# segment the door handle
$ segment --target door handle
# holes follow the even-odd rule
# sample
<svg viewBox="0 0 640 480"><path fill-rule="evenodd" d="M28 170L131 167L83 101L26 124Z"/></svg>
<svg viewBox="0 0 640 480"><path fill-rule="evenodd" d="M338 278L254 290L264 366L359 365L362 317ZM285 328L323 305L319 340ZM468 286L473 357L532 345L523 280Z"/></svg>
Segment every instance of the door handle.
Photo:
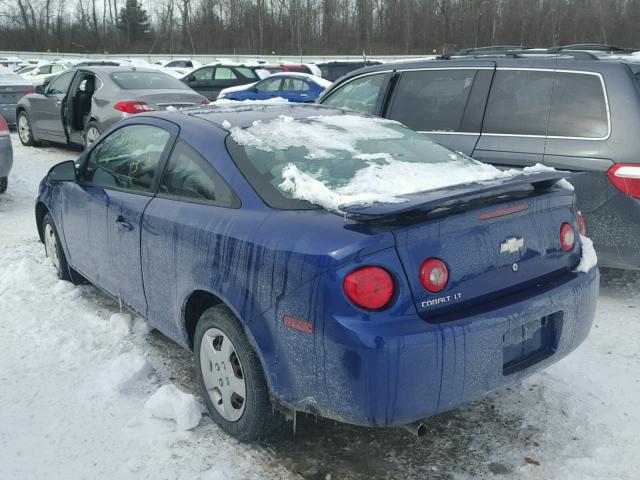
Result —
<svg viewBox="0 0 640 480"><path fill-rule="evenodd" d="M116 220L115 222L118 226L118 227L123 229L127 231L132 231L133 227L130 223L125 220L123 216L119 216Z"/></svg>

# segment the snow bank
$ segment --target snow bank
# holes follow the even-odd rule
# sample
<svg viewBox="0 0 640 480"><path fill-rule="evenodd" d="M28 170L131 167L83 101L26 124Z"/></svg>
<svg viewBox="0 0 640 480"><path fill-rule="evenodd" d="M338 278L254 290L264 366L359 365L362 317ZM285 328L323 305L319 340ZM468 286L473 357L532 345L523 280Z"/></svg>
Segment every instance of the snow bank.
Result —
<svg viewBox="0 0 640 480"><path fill-rule="evenodd" d="M575 272L580 272L585 273L589 271L597 265L597 256L592 242L590 238L581 235L580 237L582 246L582 254L580 262L574 271Z"/></svg>
<svg viewBox="0 0 640 480"><path fill-rule="evenodd" d="M106 369L104 377L108 386L114 390L119 391L123 391L133 388L137 383L146 378L153 372L153 368L144 357L136 353L127 352L122 354L113 360Z"/></svg>
<svg viewBox="0 0 640 480"><path fill-rule="evenodd" d="M119 338L123 338L129 335L131 331L133 324L133 320L132 316L126 313L114 313L109 319L109 326L115 336Z"/></svg>
<svg viewBox="0 0 640 480"><path fill-rule="evenodd" d="M194 395L183 392L171 383L160 387L153 396L148 399L144 407L146 412L155 417L175 420L179 428L183 430L189 430L195 428L200 423L201 415L200 407Z"/></svg>

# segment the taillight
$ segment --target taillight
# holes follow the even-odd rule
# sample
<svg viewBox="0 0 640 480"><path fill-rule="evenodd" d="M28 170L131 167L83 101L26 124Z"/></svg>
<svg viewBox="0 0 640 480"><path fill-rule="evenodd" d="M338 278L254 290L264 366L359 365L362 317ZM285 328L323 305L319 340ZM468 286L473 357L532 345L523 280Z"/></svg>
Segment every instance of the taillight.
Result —
<svg viewBox="0 0 640 480"><path fill-rule="evenodd" d="M210 104L211 102L207 99L206 98L204 99L200 102L200 106L201 105L205 106Z"/></svg>
<svg viewBox="0 0 640 480"><path fill-rule="evenodd" d="M420 280L424 288L429 291L435 293L442 291L446 286L448 282L449 276L448 270L446 265L442 260L435 258L429 258L424 261L419 271Z"/></svg>
<svg viewBox="0 0 640 480"><path fill-rule="evenodd" d="M575 242L575 233L574 229L572 225L568 223L562 223L560 231L560 241L562 249L566 252L569 252L573 250Z"/></svg>
<svg viewBox="0 0 640 480"><path fill-rule="evenodd" d="M608 170L607 174L610 181L616 188L627 195L636 198L640 198L640 165L620 164L616 164Z"/></svg>
<svg viewBox="0 0 640 480"><path fill-rule="evenodd" d="M344 293L351 302L362 308L370 310L378 310L384 308L391 300L394 294L394 283L392 277L385 269L375 266L366 266L354 270L345 277L343 285Z"/></svg>
<svg viewBox="0 0 640 480"><path fill-rule="evenodd" d="M586 236L587 235L586 228L586 224L584 218L584 217L581 212L581 211L574 208L575 214L577 221L579 232L582 236Z"/></svg>
<svg viewBox="0 0 640 480"><path fill-rule="evenodd" d="M33 94L34 92L34 90L32 89L28 89L23 92L25 95L29 94Z"/></svg>
<svg viewBox="0 0 640 480"><path fill-rule="evenodd" d="M0 136L5 136L9 134L9 129L8 125L6 121L2 115L0 115Z"/></svg>
<svg viewBox="0 0 640 480"><path fill-rule="evenodd" d="M145 112L150 111L154 111L154 108L145 102L137 101L126 101L124 102L120 102L114 105L114 109L127 113L132 113L132 114Z"/></svg>

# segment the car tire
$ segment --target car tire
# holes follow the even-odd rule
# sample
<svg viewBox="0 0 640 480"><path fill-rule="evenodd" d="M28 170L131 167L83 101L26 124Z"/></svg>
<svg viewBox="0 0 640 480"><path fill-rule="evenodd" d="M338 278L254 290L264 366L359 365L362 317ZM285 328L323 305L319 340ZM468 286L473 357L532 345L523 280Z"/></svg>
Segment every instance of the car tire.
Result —
<svg viewBox="0 0 640 480"><path fill-rule="evenodd" d="M8 178L6 177L0 177L0 194L5 193L7 189L8 185Z"/></svg>
<svg viewBox="0 0 640 480"><path fill-rule="evenodd" d="M19 139L24 146L32 146L36 147L39 146L39 142L34 138L32 128L29 117L25 111L20 111L17 116L16 123L16 127L18 134Z"/></svg>
<svg viewBox="0 0 640 480"><path fill-rule="evenodd" d="M227 306L217 305L204 311L197 324L194 340L195 372L205 403L213 420L225 431L241 441L250 441L271 436L284 422L284 416L273 408L268 387L260 360L250 344L239 321Z"/></svg>
<svg viewBox="0 0 640 480"><path fill-rule="evenodd" d="M92 121L88 122L84 129L83 136L84 148L87 149L97 140L101 133L101 130L99 125L96 121L92 120Z"/></svg>
<svg viewBox="0 0 640 480"><path fill-rule="evenodd" d="M42 224L43 242L45 246L45 252L47 257L51 259L54 267L57 271L58 277L62 280L68 281L77 284L83 283L84 278L69 266L63 249L61 245L57 231L50 213L46 213Z"/></svg>

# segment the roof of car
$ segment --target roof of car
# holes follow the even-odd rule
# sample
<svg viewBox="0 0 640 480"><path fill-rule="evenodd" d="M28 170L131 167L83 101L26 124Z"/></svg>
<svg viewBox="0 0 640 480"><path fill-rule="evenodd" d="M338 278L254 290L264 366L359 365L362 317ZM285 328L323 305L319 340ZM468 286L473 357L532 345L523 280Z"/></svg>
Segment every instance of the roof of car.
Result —
<svg viewBox="0 0 640 480"><path fill-rule="evenodd" d="M316 104L298 104L283 102L237 102L219 105L213 104L205 108L198 108L175 112L148 114L152 116L166 116L170 119L179 121L179 114L207 121L229 131L228 125L244 128L252 125L254 121L271 121L283 115L298 119L312 116L339 115L349 114L354 115L361 115L360 113L345 109L325 106Z"/></svg>
<svg viewBox="0 0 640 480"><path fill-rule="evenodd" d="M629 55L608 55L601 52L577 51L565 51L551 54L544 50L538 51L534 49L529 51L513 52L496 52L468 55L453 55L432 59L412 60L369 66L350 72L341 78L337 83L341 83L346 80L367 73L432 68L476 67L483 66L489 67L494 66L555 68L561 62L562 68L590 70L598 71L614 65L627 64L636 64L640 62L640 56L635 54Z"/></svg>
<svg viewBox="0 0 640 480"><path fill-rule="evenodd" d="M156 68L140 67L133 65L111 66L113 65L90 65L92 66L87 66L71 67L74 68L90 71L97 73L109 74L115 72L130 71L134 72L157 73L162 73L166 75L171 76L160 70Z"/></svg>

